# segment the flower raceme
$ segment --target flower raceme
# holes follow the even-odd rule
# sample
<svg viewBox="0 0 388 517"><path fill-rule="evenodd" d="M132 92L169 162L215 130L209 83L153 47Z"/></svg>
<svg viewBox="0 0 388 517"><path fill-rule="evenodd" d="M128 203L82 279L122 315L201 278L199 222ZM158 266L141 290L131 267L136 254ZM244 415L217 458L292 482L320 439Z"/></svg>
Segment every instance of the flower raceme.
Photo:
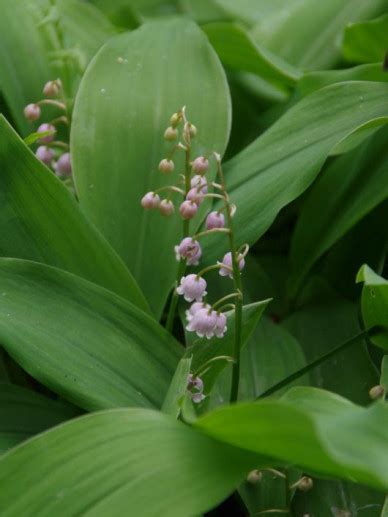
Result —
<svg viewBox="0 0 388 517"><path fill-rule="evenodd" d="M28 104L24 109L24 116L29 122L34 122L40 119L42 114L42 106L49 105L61 110L64 114L51 121L40 124L35 133L43 135L36 140L39 145L35 152L36 157L55 172L60 178L69 180L72 172L71 156L68 150L70 146L65 142L55 140L58 131L56 126L61 123L69 126L69 120L67 116L68 107L64 98L62 81L59 79L47 81L43 88L43 94L45 97L37 102Z"/></svg>
<svg viewBox="0 0 388 517"><path fill-rule="evenodd" d="M171 150L158 164L159 172L176 179L175 183L145 194L141 201L143 208L147 210L158 208L162 215L168 216L175 212L173 197L182 196L178 202L179 214L182 219L183 239L174 248L176 258L179 263L178 271L177 286L172 295L165 328L172 331L179 295L192 304L186 312L187 323L186 330L195 333L201 338L210 339L214 337L222 338L227 330L227 317L224 310L234 309L236 313L235 322L235 353L234 364L238 364L241 342L242 288L240 275L245 263L245 257L248 252L248 245L236 250L232 221L236 208L230 201L226 188L219 154L213 153L220 183L212 182L206 177L211 167L210 157L201 155L191 159L192 140L197 134L197 130L193 124L187 120L185 107L170 117L170 124L164 132L164 137L167 142L174 142ZM192 266L197 266L202 258L200 239L215 232L222 232L229 240L229 252L225 254L222 260L195 273L185 274L185 268ZM207 302L207 283L203 276L212 269L217 269L220 275L231 278L234 284L234 291L230 294L212 304ZM191 221L198 216L200 205L208 198L217 199L221 207L208 213L205 222L205 230L197 234L190 230ZM174 158L175 152L185 152L185 167L184 174L177 174ZM236 385L239 369L234 367L231 401L236 399ZM225 299L235 298L235 304L223 304ZM168 195L163 200L159 196L160 191L167 191ZM199 390L198 402L202 401L202 390ZM188 384L194 386L192 378Z"/></svg>

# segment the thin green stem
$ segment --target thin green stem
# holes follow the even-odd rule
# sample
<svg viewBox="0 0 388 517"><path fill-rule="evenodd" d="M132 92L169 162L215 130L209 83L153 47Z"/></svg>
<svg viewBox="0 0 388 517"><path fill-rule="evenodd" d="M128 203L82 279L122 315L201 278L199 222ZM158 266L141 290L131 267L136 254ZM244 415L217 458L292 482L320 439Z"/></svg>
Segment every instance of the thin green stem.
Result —
<svg viewBox="0 0 388 517"><path fill-rule="evenodd" d="M168 314L166 324L166 328L170 333L172 332L175 316L178 300L178 293L176 292L176 288L174 288L172 295ZM185 151L185 194L186 196L191 187L190 180L191 172L190 157L191 145L189 140ZM182 258L181 258L178 269L176 284L177 287L180 279L184 274L186 267L186 261ZM188 237L189 233L190 225L189 220L183 220L183 238Z"/></svg>
<svg viewBox="0 0 388 517"><path fill-rule="evenodd" d="M234 292L230 294L223 297L216 302L212 305L212 309L215 310L218 306L223 304L223 302L233 298L241 298L241 293L239 290L238 292Z"/></svg>
<svg viewBox="0 0 388 517"><path fill-rule="evenodd" d="M194 241L195 240L208 235L216 233L228 233L230 232L229 228L211 228L213 229L205 230L196 234L192 237Z"/></svg>
<svg viewBox="0 0 388 517"><path fill-rule="evenodd" d="M228 234L230 249L232 257L232 263L234 287L236 292L240 292L242 294L236 299L235 310L235 322L234 345L234 359L232 375L232 379L230 397L230 403L236 402L238 398L240 371L241 334L242 332L242 317L243 297L241 277L233 228L233 221L231 205L227 196L224 198L225 206L225 212L227 223L229 230ZM220 157L216 154L217 171L220 178L220 182L223 192L226 192L225 182L221 164Z"/></svg>
<svg viewBox="0 0 388 517"><path fill-rule="evenodd" d="M359 333L348 340L309 364L293 373L271 387L261 394L258 398L263 398L273 394L275 392L301 377L312 369L318 366L341 351L357 343L360 339L369 335L370 336L386 331L387 330L380 326L376 326Z"/></svg>

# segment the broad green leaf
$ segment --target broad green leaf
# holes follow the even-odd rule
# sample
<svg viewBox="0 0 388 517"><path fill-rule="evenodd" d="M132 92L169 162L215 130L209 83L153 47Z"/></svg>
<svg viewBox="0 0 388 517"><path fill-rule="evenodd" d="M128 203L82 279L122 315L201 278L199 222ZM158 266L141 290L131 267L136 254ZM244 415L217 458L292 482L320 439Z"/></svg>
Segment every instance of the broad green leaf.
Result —
<svg viewBox="0 0 388 517"><path fill-rule="evenodd" d="M308 365L360 333L358 310L355 304L337 295L335 291L320 279L314 279L306 288L299 308L284 321L282 325L296 338L302 347ZM377 371L370 358L364 342L362 338L348 348L341 351L331 358L309 372L310 385L335 392L359 404L368 404L370 400L368 392L378 381Z"/></svg>
<svg viewBox="0 0 388 517"><path fill-rule="evenodd" d="M385 501L385 502L381 516L382 517L388 517L388 496Z"/></svg>
<svg viewBox="0 0 388 517"><path fill-rule="evenodd" d="M190 340L193 340L188 342L194 344L187 349L187 354L192 355L192 371L196 372L208 364L209 369L201 376L205 385L205 393L209 394L219 374L227 366L228 361L224 359L218 360L213 360L220 356L234 357L234 329L235 315L234 311L228 311L226 314L228 318L227 325L227 331L222 339L215 337L209 340L205 338L201 338L195 339L195 333L186 333ZM270 300L269 299L243 306L242 332L241 347L245 346Z"/></svg>
<svg viewBox="0 0 388 517"><path fill-rule="evenodd" d="M290 85L294 84L301 74L298 70L288 64L278 57L256 43L244 28L234 23L220 22L206 25L204 29L209 39L219 56L223 64L232 69L250 72L257 75L266 80L284 83Z"/></svg>
<svg viewBox="0 0 388 517"><path fill-rule="evenodd" d="M211 22L222 20L226 20L231 17L217 4L215 0L179 0L178 4L184 11L186 13L196 21L196 22L201 24Z"/></svg>
<svg viewBox="0 0 388 517"><path fill-rule="evenodd" d="M247 403L221 408L198 419L195 424L196 428L217 439L243 449L272 457L282 463L298 465L308 471L359 482L381 490L388 490L388 406L381 403L375 404L367 408L357 406L334 394L313 388L293 388L281 400Z"/></svg>
<svg viewBox="0 0 388 517"><path fill-rule="evenodd" d="M13 259L0 259L1 304L0 309L0 341L11 356L31 375L50 388L83 408L91 410L134 405L149 407L161 407L181 353L179 345L153 318L130 303L109 291L66 272L40 264Z"/></svg>
<svg viewBox="0 0 388 517"><path fill-rule="evenodd" d="M23 109L28 103L33 102L42 97L42 89L45 82L52 78L53 71L48 59L43 39L30 10L23 1L0 0L0 32L1 36L0 57L0 88L14 119L19 131L24 135L28 134L31 130L31 124L24 119Z"/></svg>
<svg viewBox="0 0 388 517"><path fill-rule="evenodd" d="M191 368L191 357L180 359L176 369L165 398L163 402L162 409L163 413L169 414L177 418L180 412L180 403L187 391L188 379Z"/></svg>
<svg viewBox="0 0 388 517"><path fill-rule="evenodd" d="M0 254L4 256L28 259L46 263L69 271L110 289L116 292L147 311L147 304L142 293L123 263L105 240L89 222L81 212L77 203L67 189L33 154L12 129L4 118L0 115Z"/></svg>
<svg viewBox="0 0 388 517"><path fill-rule="evenodd" d="M113 2L110 0L93 0L93 4L101 10L111 21L115 25L120 28L133 29L137 27L141 24L141 16L135 9L132 0L116 0Z"/></svg>
<svg viewBox="0 0 388 517"><path fill-rule="evenodd" d="M386 6L385 0L371 0L367 2L363 0L312 0L291 0L287 2L281 1L273 4L281 4L279 8L274 8L267 14L260 17L252 31L254 36L257 41L292 64L306 70L316 70L329 68L341 59L341 38L345 25L349 23L367 19L381 13ZM264 1L251 0L252 5L264 3Z"/></svg>
<svg viewBox="0 0 388 517"><path fill-rule="evenodd" d="M22 515L56 516L85 515L119 517L126 515L173 517L189 517L209 510L228 496L255 463L255 456L212 439L162 413L141 409L118 409L89 415L60 426L31 440L7 454L0 461L0 514L5 517L18 517Z"/></svg>
<svg viewBox="0 0 388 517"><path fill-rule="evenodd" d="M349 61L360 63L382 62L388 47L388 13L376 19L357 23L350 24L345 28L343 44L343 56Z"/></svg>
<svg viewBox="0 0 388 517"><path fill-rule="evenodd" d="M380 326L388 328L388 281L377 274L366 265L363 265L357 276L357 282L363 282L363 286L361 304L363 320L366 327ZM382 332L378 335L371 337L372 342L385 350L388 350L388 332Z"/></svg>
<svg viewBox="0 0 388 517"><path fill-rule="evenodd" d="M317 90L334 83L350 81L367 81L388 82L388 73L382 69L381 64L366 64L349 68L337 70L330 70L311 72L304 75L297 83L297 93L303 96L305 96Z"/></svg>
<svg viewBox="0 0 388 517"><path fill-rule="evenodd" d="M244 150L227 163L224 168L227 180L227 185L231 199L238 207L235 217L235 224L239 231L237 237L238 244L255 242L269 227L281 209L300 195L314 180L333 147L360 128L377 123L385 124L388 119L388 84L368 82L351 82L332 85L316 92L305 98L289 110L268 130ZM214 235L202 254L210 262L219 258L225 249L224 239Z"/></svg>
<svg viewBox="0 0 388 517"><path fill-rule="evenodd" d="M388 197L388 130L384 127L355 150L336 159L321 175L310 191L301 209L291 244L291 274L290 283L292 292L296 291L306 275L317 260L337 241L370 211Z"/></svg>
<svg viewBox="0 0 388 517"><path fill-rule="evenodd" d="M103 44L111 37L118 32L105 16L100 11L100 10L89 4L78 0L57 0L56 7L63 34L65 48L76 49L80 52L80 63L84 68Z"/></svg>
<svg viewBox="0 0 388 517"><path fill-rule="evenodd" d="M83 78L75 106L71 138L73 152L75 177L83 210L123 258L139 283L156 315L160 315L175 278L178 266L172 248L181 239L182 223L178 215L165 219L158 213L144 212L139 202L146 192L177 181L182 170L180 162L171 178L165 178L158 170L158 163L172 147L163 140L163 133L172 113L186 105L188 118L198 127L198 136L195 140L194 155L208 153L216 149L223 154L229 134L230 120L230 104L228 88L222 67L206 37L193 22L177 18L167 21L148 23L135 31L111 39L96 56Z"/></svg>
<svg viewBox="0 0 388 517"><path fill-rule="evenodd" d="M63 403L55 401L39 394L12 384L0 382L0 454L33 435L43 431L77 415L77 410Z"/></svg>

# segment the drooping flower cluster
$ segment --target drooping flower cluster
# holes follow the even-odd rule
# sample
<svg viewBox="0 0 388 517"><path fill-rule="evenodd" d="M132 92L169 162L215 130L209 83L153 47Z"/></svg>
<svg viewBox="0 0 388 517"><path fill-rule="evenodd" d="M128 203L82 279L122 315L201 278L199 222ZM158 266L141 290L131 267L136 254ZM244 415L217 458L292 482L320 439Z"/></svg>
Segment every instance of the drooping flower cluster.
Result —
<svg viewBox="0 0 388 517"><path fill-rule="evenodd" d="M189 374L187 382L187 390L189 391L191 399L193 402L198 403L202 402L205 398L205 396L203 392L204 390L204 384L201 378L192 374Z"/></svg>
<svg viewBox="0 0 388 517"><path fill-rule="evenodd" d="M197 135L197 128L186 119L185 107L170 118L170 126L164 131L164 138L168 141L176 141L179 136L179 129L182 124L182 140L175 144L170 154L161 160L158 167L162 174L171 174L178 168L173 158L176 151L181 150L185 151L186 165L182 181L145 194L140 203L147 210L158 209L165 217L175 212L173 196L178 195L183 197L179 205L179 213L183 220L184 236L181 242L174 247L175 255L180 264L179 273L179 284L176 288L176 293L193 305L186 311L187 323L186 330L208 339L215 337L222 338L227 330L227 317L223 310L230 307L235 308L233 304L221 305L225 299L242 298L239 279L234 278L234 274L239 273L244 268L248 245L237 250L233 248L234 240L230 238L232 233L231 220L237 208L229 202L222 175L219 154L213 153L220 176L221 183L215 183L207 178L211 166L209 157L201 155L191 159L192 139ZM185 268L189 266L198 266L202 257L200 239L206 235L215 232L223 232L229 237L230 251L224 255L221 261L198 272L184 275ZM220 275L233 279L235 284L235 292L212 304L206 303L207 283L202 275L213 269L218 269ZM223 205L207 214L205 221L205 230L197 234L190 235L189 228L190 221L197 216L201 205L208 197L223 201ZM168 191L168 197L162 200L159 195L163 191Z"/></svg>
<svg viewBox="0 0 388 517"><path fill-rule="evenodd" d="M63 94L63 87L60 79L48 81L44 86L43 91L44 98L35 103L28 104L24 109L24 114L27 120L34 122L40 119L42 114L42 107L48 105L60 110L63 114L50 121L40 124L35 133L43 135L35 141L39 144L35 152L36 157L54 171L56 175L63 179L70 177L72 172L71 157L69 150L69 145L65 142L56 140L57 130L58 123L68 125L69 121L67 113L67 106Z"/></svg>

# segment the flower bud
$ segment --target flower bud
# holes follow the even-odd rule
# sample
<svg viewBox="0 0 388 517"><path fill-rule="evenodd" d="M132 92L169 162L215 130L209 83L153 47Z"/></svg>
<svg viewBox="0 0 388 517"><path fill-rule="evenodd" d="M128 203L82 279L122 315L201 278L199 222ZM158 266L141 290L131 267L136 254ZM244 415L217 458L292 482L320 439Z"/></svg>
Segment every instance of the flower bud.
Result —
<svg viewBox="0 0 388 517"><path fill-rule="evenodd" d="M170 141L174 141L177 137L178 133L177 129L176 129L171 126L165 130L164 135L165 140Z"/></svg>
<svg viewBox="0 0 388 517"><path fill-rule="evenodd" d="M43 89L43 93L45 96L52 97L57 96L62 86L61 80L57 79L58 80L53 80L49 81L45 84Z"/></svg>
<svg viewBox="0 0 388 517"><path fill-rule="evenodd" d="M191 188L186 196L186 200L191 201L197 205L199 206L202 202L204 199L204 193L199 189L195 188Z"/></svg>
<svg viewBox="0 0 388 517"><path fill-rule="evenodd" d="M178 113L174 113L171 117L170 119L170 123L173 128L175 128L179 123L181 117Z"/></svg>
<svg viewBox="0 0 388 517"><path fill-rule="evenodd" d="M163 173L170 173L174 171L175 166L173 161L169 159L163 159L159 164L159 171Z"/></svg>
<svg viewBox="0 0 388 517"><path fill-rule="evenodd" d="M52 133L43 137L38 140L41 143L49 143L53 141L56 132L56 128L51 124L47 123L43 123L38 127L37 132L40 133L49 131Z"/></svg>
<svg viewBox="0 0 388 517"><path fill-rule="evenodd" d="M216 211L214 211L209 213L206 219L206 229L209 230L216 228L224 228L225 224L225 219L223 214Z"/></svg>
<svg viewBox="0 0 388 517"><path fill-rule="evenodd" d="M377 385L373 387L372 387L369 392L369 395L372 400L376 400L382 398L385 394L385 390L383 386L381 385Z"/></svg>
<svg viewBox="0 0 388 517"><path fill-rule="evenodd" d="M51 149L46 146L39 146L36 151L35 154L37 158L45 164L50 165L54 157L54 153Z"/></svg>
<svg viewBox="0 0 388 517"><path fill-rule="evenodd" d="M71 175L72 171L71 160L70 153L66 152L61 155L57 162L56 166L56 170L57 174L62 175Z"/></svg>
<svg viewBox="0 0 388 517"><path fill-rule="evenodd" d="M207 183L206 177L198 175L194 175L190 183L192 188L195 188L205 194L208 192Z"/></svg>
<svg viewBox="0 0 388 517"><path fill-rule="evenodd" d="M206 173L209 167L209 162L205 157L201 156L195 159L192 163L192 169L195 174L197 174L202 175Z"/></svg>
<svg viewBox="0 0 388 517"><path fill-rule="evenodd" d="M175 209L175 208L171 200L165 199L164 199L160 202L159 207L160 213L164 216L168 216L174 213Z"/></svg>
<svg viewBox="0 0 388 517"><path fill-rule="evenodd" d="M197 129L194 125L190 123L189 126L189 134L191 138L194 138L197 134Z"/></svg>
<svg viewBox="0 0 388 517"><path fill-rule="evenodd" d="M37 104L32 103L27 105L24 109L24 115L26 119L30 121L34 121L39 119L41 115L41 110L39 105Z"/></svg>
<svg viewBox="0 0 388 517"><path fill-rule="evenodd" d="M302 476L294 486L299 490L303 492L306 492L312 489L313 487L313 479L307 476Z"/></svg>
<svg viewBox="0 0 388 517"><path fill-rule="evenodd" d="M256 484L261 481L263 476L262 472L256 469L251 471L250 471L247 476L246 481L251 484Z"/></svg>
<svg viewBox="0 0 388 517"><path fill-rule="evenodd" d="M221 266L218 273L222 276L229 276L229 278L233 279L233 275L232 266L233 268L232 256L231 252L229 252L224 255L222 262L216 262ZM240 271L244 268L245 264L244 256L240 254L238 256L238 263Z"/></svg>
<svg viewBox="0 0 388 517"><path fill-rule="evenodd" d="M179 211L183 219L188 220L186 219L191 219L196 215L198 208L197 204L195 202L186 200L180 206Z"/></svg>
<svg viewBox="0 0 388 517"><path fill-rule="evenodd" d="M141 201L141 204L143 208L147 210L151 209L158 208L160 204L160 198L157 193L156 195L154 192L148 192L148 193L144 195Z"/></svg>

